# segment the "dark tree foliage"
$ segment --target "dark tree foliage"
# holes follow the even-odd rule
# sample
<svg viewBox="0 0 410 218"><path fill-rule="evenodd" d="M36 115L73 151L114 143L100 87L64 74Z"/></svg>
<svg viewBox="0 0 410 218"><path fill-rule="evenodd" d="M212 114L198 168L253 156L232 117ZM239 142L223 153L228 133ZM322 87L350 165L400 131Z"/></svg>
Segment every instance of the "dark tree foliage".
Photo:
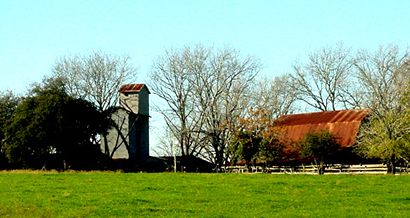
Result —
<svg viewBox="0 0 410 218"><path fill-rule="evenodd" d="M0 168L4 168L6 165L6 160L2 147L5 137L5 129L14 113L19 101L19 98L16 96L10 91L4 93L0 93Z"/></svg>
<svg viewBox="0 0 410 218"><path fill-rule="evenodd" d="M243 130L238 132L235 136L234 140L236 144L230 147L236 150L232 156L234 157L233 161L237 162L238 160L245 161L245 164L249 167L252 165L262 165L264 168L276 161L285 156L283 152L283 145L278 138L276 138L273 134L269 134L268 132L263 133L259 132Z"/></svg>
<svg viewBox="0 0 410 218"><path fill-rule="evenodd" d="M66 94L62 80L56 79L46 80L44 85L36 85L32 90L32 95L24 98L17 108L9 124L5 129L5 133L6 139L4 149L6 155L10 162L26 168L57 167L55 166L47 166L53 164L59 164L58 167L75 166L79 166L82 168L88 168L84 165L80 165L80 163L94 164L99 160L100 155L99 145L95 143L97 134L107 130L102 124L104 119L92 104L84 100L73 98Z"/></svg>
<svg viewBox="0 0 410 218"><path fill-rule="evenodd" d="M1 93L0 96L0 144L4 139L4 129L12 116L13 116L15 110L18 104L19 100L20 99L11 92L7 92L5 93Z"/></svg>
<svg viewBox="0 0 410 218"><path fill-rule="evenodd" d="M336 141L333 135L328 131L323 131L319 132L313 132L306 135L304 139L301 143L301 148L300 153L302 157L307 158L312 158L314 161L318 169L318 174L324 174L325 164L329 157L334 154L339 150L340 146Z"/></svg>
<svg viewBox="0 0 410 218"><path fill-rule="evenodd" d="M238 134L237 138L239 151L241 157L246 163L248 167L251 164L255 165L255 163L258 158L257 154L260 150L260 145L263 139L260 137L251 132L245 131L243 131Z"/></svg>
<svg viewBox="0 0 410 218"><path fill-rule="evenodd" d="M248 112L249 116L245 118L239 118L239 124L240 128L236 130L233 136L232 143L229 147L229 155L233 158L231 159L235 164L238 160L245 161L248 166L258 164L265 168L271 164L279 161L286 155L284 152L284 145L280 139L281 132L276 126L275 121L271 118L271 114L269 110L259 109L250 109Z"/></svg>

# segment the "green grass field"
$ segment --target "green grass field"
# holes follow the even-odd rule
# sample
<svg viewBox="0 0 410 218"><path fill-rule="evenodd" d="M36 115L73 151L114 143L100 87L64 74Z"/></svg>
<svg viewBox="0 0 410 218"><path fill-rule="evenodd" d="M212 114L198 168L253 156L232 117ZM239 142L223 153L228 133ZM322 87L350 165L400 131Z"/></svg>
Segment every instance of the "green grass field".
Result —
<svg viewBox="0 0 410 218"><path fill-rule="evenodd" d="M292 216L311 217L383 217L410 217L410 175L397 176L375 175L326 175L322 176L304 175L235 174L202 174L164 173L154 174L95 172L84 173L22 172L17 172L0 172L0 217L8 216L13 217L117 217L121 216L132 217L156 217L160 216L173 217L286 217Z"/></svg>

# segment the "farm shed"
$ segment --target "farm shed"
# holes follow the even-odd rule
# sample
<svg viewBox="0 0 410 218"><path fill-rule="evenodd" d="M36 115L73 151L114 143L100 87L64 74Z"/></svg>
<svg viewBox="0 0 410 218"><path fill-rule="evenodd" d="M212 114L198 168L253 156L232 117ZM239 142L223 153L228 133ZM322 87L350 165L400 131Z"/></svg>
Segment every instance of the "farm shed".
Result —
<svg viewBox="0 0 410 218"><path fill-rule="evenodd" d="M285 115L279 118L276 125L280 128L284 141L291 143L300 141L304 138L306 134L313 132L328 131L334 135L337 141L341 146L342 148L351 147L355 142L361 124L370 111L367 110L342 110L338 111L330 111L287 115Z"/></svg>
<svg viewBox="0 0 410 218"><path fill-rule="evenodd" d="M353 152L353 146L355 143L361 125L365 120L369 113L369 110L341 110L337 111L331 111L308 113L285 115L281 117L277 120L277 126L279 129L281 141L285 144L285 152L289 154L288 159L283 160L282 162L297 162L302 161L298 153L297 143L304 139L304 138L308 133L324 131L329 131L335 138L341 147L340 151L332 157L332 162L337 163L365 163L372 160L363 159Z"/></svg>

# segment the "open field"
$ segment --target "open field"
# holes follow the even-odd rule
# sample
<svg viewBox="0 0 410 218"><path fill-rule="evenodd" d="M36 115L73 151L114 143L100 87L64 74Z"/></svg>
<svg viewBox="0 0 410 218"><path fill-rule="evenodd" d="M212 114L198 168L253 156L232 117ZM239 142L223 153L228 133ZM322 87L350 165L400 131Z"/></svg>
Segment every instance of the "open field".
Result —
<svg viewBox="0 0 410 218"><path fill-rule="evenodd" d="M344 217L348 216L361 217L367 216L378 217L384 216L393 217L410 217L410 176L364 175L326 175L322 176L304 175L237 174L190 174L176 173L143 174L133 173L87 172L76 173L36 172L16 171L18 172L0 172L0 216L23 217L113 217L124 216L133 217L137 216L198 217L287 217L291 216L314 217Z"/></svg>

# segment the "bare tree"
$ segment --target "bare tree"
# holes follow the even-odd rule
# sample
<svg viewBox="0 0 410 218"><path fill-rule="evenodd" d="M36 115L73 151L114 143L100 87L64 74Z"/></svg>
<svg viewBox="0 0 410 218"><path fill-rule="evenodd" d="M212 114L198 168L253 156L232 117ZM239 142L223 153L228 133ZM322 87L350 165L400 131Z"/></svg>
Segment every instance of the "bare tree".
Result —
<svg viewBox="0 0 410 218"><path fill-rule="evenodd" d="M354 98L357 97L348 87L353 84L348 81L349 72L352 68L352 64L349 51L340 45L335 48L325 48L317 52L310 54L308 63L304 66L298 65L294 66L295 75L293 75L294 82L297 86L298 91L298 99L313 108L320 111L335 110L348 107L355 107L357 100Z"/></svg>
<svg viewBox="0 0 410 218"><path fill-rule="evenodd" d="M297 91L298 89L297 84L293 84L294 80L293 81L290 75L285 75L277 77L270 81L266 79L260 81L258 85L253 89L254 93L252 99L252 107L257 110L263 110L269 112L268 116L271 119L275 119L282 115L291 113L296 110L295 102L297 99Z"/></svg>
<svg viewBox="0 0 410 218"><path fill-rule="evenodd" d="M165 101L167 107L159 109L164 116L167 126L179 144L182 155L193 155L207 158L220 167L226 159L226 148L229 138L229 132L235 123L235 119L247 108L247 102L244 98L250 95L249 86L260 67L253 58L241 59L237 51L226 49L216 51L211 48L205 48L201 46L187 47L181 50L167 52L165 56L157 62L151 75L152 82L151 91Z"/></svg>
<svg viewBox="0 0 410 218"><path fill-rule="evenodd" d="M236 126L238 117L241 117L246 111L248 107L249 98L252 93L250 90L252 82L259 70L259 63L250 57L240 58L237 51L228 49L224 49L209 54L205 62L206 70L200 73L196 74L194 90L198 105L202 115L203 123L202 131L206 140L206 154L217 168L222 167L225 162L228 158L226 152Z"/></svg>
<svg viewBox="0 0 410 218"><path fill-rule="evenodd" d="M161 107L157 105L157 109L164 117L170 136L176 140L182 156L192 155L197 156L201 151L201 145L199 141L200 130L202 125L201 115L199 115L198 107L195 104L195 96L193 92L194 87L193 78L195 74L199 74L205 71L204 61L208 55L208 51L199 46L194 49L188 47L182 50L166 51L166 54L155 63L151 75L151 90L165 102L166 106Z"/></svg>
<svg viewBox="0 0 410 218"><path fill-rule="evenodd" d="M410 73L408 69L409 58L409 54L407 51L402 54L396 46L389 46L384 48L382 47L374 54L364 51L359 52L355 60L354 64L357 76L361 84L361 89L363 90L364 98L363 106L370 109L375 113L382 115L384 111L395 109L400 110L400 102L402 90L406 85L410 77Z"/></svg>
<svg viewBox="0 0 410 218"><path fill-rule="evenodd" d="M136 78L136 70L130 65L128 57L113 56L99 52L95 52L88 56L82 56L64 57L58 60L54 66L53 69L54 76L62 78L66 86L67 93L74 97L84 99L89 101L96 105L97 109L101 112L106 113L109 117L111 112L113 112L112 107L116 106L118 101L118 91L120 86ZM108 142L106 135L103 135L104 145L104 153L108 155L112 156L114 152L110 152ZM122 135L122 132L118 130L118 134Z"/></svg>
<svg viewBox="0 0 410 218"><path fill-rule="evenodd" d="M178 145L179 144L175 142L175 138L170 130L166 128L159 140L159 144L161 145L155 148L154 149L154 153L158 156L166 156L171 157L175 155L176 156L180 156L181 154L180 149Z"/></svg>
<svg viewBox="0 0 410 218"><path fill-rule="evenodd" d="M116 105L118 100L118 91L121 85L136 78L136 70L130 65L128 57L113 56L99 52L95 52L88 56L83 56L63 57L57 61L53 68L54 75L65 79L65 83L67 87L67 91L69 95L87 100L94 103L100 111L108 110L108 108Z"/></svg>

